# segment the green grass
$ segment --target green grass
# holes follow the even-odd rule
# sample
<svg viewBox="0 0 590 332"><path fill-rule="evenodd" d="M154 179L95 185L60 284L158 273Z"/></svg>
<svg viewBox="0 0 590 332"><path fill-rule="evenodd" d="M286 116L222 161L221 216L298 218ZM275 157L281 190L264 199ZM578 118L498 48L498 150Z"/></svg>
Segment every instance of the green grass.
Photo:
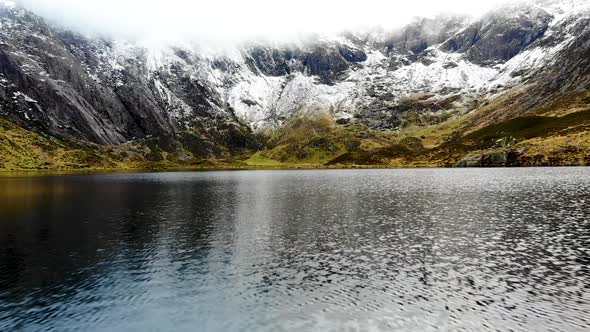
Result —
<svg viewBox="0 0 590 332"><path fill-rule="evenodd" d="M77 169L96 167L106 168L115 166L114 162L97 151L83 144L72 144L54 137L33 132L18 126L4 119L0 118L0 169L9 170L44 170Z"/></svg>
<svg viewBox="0 0 590 332"><path fill-rule="evenodd" d="M337 125L327 113L294 117L281 128L258 135L258 140L263 143L263 150L257 151L244 149L230 153L198 136L184 134L181 150L164 149L162 143L148 140L117 146L100 146L66 137L59 138L30 131L16 125L5 119L0 118L0 171L36 170L54 171L65 170L126 169L178 169L247 168L381 167L450 166L467 154L488 150L517 148L524 150L522 165L542 165L583 164L590 156L590 109L579 110L560 111L561 116L538 115L513 118L481 128L474 126L472 120L480 114L474 113L455 117L439 124L427 126L411 126L398 131L380 131L357 125ZM508 147L497 142L509 137ZM193 155L193 159L179 158L187 154Z"/></svg>
<svg viewBox="0 0 590 332"><path fill-rule="evenodd" d="M259 151L252 155L251 157L244 161L245 164L249 166L259 166L276 167L287 166L290 164L286 163L285 163L265 157L261 151Z"/></svg>
<svg viewBox="0 0 590 332"><path fill-rule="evenodd" d="M227 167L233 166L233 162L214 162L210 160L197 159L185 162L170 160L165 160L161 149L150 150L146 146L129 144L117 146L101 146L66 137L58 138L49 135L32 132L0 117L0 171L51 171L74 170L125 169L158 169L181 168L205 168L222 166Z"/></svg>
<svg viewBox="0 0 590 332"><path fill-rule="evenodd" d="M497 140L507 137L512 137L521 140L529 139L537 137L548 137L565 130L571 130L579 126L581 130L585 130L585 125L590 124L590 110L580 112L572 113L559 117L551 117L535 116L519 117L486 127L466 135L465 139L474 142L479 148L487 148L493 146Z"/></svg>
<svg viewBox="0 0 590 332"><path fill-rule="evenodd" d="M308 165L322 165L347 151L347 146L353 146L355 139L352 133L336 126L334 120L326 114L321 113L313 116L308 115L295 117L284 126L267 134L265 149L256 153L247 160L246 164L253 166L285 166Z"/></svg>

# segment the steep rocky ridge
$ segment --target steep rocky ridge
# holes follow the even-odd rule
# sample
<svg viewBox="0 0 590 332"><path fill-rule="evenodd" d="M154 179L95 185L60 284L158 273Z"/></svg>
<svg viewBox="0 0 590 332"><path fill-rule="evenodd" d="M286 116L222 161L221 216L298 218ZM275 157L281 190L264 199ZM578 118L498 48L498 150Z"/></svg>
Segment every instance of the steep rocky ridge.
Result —
<svg viewBox="0 0 590 332"><path fill-rule="evenodd" d="M189 43L153 48L140 43L86 36L54 26L32 13L0 0L0 115L24 128L41 133L107 145L135 142L179 160L224 159L261 148L264 144L257 133L282 126L295 116L325 111L340 124L365 127L371 130L394 130L415 125L436 125L449 119L466 118L457 136L516 117L555 111L557 103L566 111L583 104L590 82L590 16L588 0L574 1L545 0L501 8L479 18L452 16L419 19L393 32L378 29L362 32L348 32L335 36L310 36L308 40L286 43L246 43L222 52L209 52L200 45Z"/></svg>

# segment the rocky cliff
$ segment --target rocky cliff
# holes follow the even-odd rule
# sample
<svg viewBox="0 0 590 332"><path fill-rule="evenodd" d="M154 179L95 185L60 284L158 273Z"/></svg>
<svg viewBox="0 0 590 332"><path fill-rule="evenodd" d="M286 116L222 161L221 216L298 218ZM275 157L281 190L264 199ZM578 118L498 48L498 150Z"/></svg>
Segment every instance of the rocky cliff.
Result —
<svg viewBox="0 0 590 332"><path fill-rule="evenodd" d="M379 131L397 131L409 126L429 126L469 115L464 133L521 116L543 114L555 109L555 103L575 100L578 105L590 86L590 11L588 1L556 1L529 2L501 8L478 18L447 16L419 19L400 29L389 31L378 29L361 32L346 32L336 36L309 36L307 40L288 43L245 43L223 52L208 52L196 42L153 48L134 42L87 36L49 24L42 18L7 1L0 2L0 116L28 130L41 134L104 145L140 144L179 160L230 158L240 152L261 150L266 142L257 133L282 126L295 116L317 112L328 113L339 125L356 126Z"/></svg>

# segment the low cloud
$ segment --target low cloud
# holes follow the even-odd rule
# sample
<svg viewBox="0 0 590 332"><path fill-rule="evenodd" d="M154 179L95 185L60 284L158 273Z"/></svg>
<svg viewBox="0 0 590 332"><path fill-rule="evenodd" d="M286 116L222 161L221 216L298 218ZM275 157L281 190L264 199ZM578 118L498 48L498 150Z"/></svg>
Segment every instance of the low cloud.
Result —
<svg viewBox="0 0 590 332"><path fill-rule="evenodd" d="M418 16L431 16L442 13L479 15L506 0L479 1L451 0L444 1L430 0L398 1L370 0L344 0L340 1L318 0L283 1L277 0L212 0L202 1L166 0L18 0L20 4L52 21L82 32L156 41L172 41L178 39L190 39L196 41L224 43L231 43L248 39L262 38L274 40L282 40L307 33L333 33L344 30L380 26L387 28L399 26Z"/></svg>

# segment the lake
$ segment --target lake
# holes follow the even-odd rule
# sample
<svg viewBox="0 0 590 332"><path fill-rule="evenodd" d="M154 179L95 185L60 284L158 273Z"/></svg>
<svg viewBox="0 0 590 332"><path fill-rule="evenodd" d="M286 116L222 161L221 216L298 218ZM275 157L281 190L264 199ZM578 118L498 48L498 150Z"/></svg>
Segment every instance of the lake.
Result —
<svg viewBox="0 0 590 332"><path fill-rule="evenodd" d="M0 178L0 331L55 331L422 331L447 330L586 331L590 329L590 168L524 168L514 169L331 170L181 172L129 174L105 174Z"/></svg>

